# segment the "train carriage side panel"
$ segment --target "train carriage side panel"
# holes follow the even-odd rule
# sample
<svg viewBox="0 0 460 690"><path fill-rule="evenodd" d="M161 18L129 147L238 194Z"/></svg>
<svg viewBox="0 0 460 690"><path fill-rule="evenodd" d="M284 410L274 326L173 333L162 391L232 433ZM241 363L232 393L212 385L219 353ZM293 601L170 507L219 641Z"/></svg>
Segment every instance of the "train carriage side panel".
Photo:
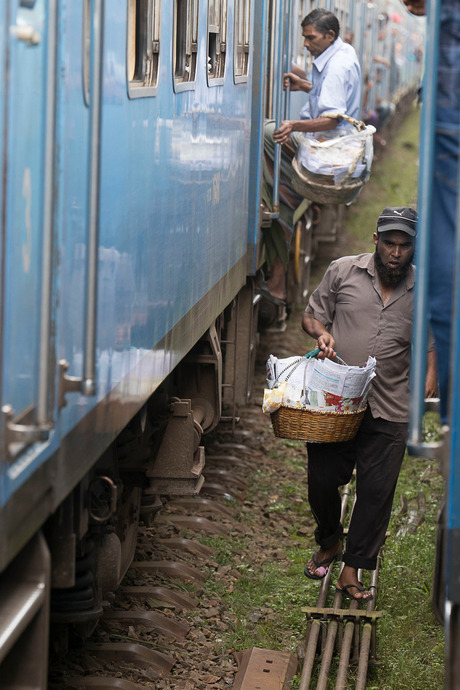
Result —
<svg viewBox="0 0 460 690"><path fill-rule="evenodd" d="M49 363L53 356L53 316L51 312L51 250L52 214L51 177L47 172L53 153L52 119L54 99L55 11L54 3L38 0L31 6L21 6L12 1L3 6L1 19L3 79L2 144L3 148L2 231L3 268L2 275L2 412L2 431L0 505L2 530L0 534L0 568L30 535L31 524L45 517L50 509L50 479L45 461L57 446L58 434L53 417L53 395ZM40 490L30 488L22 494L22 501L12 500L12 495L34 475L42 477ZM19 513L26 517L27 529L18 517Z"/></svg>
<svg viewBox="0 0 460 690"><path fill-rule="evenodd" d="M126 2L107 5L103 25L103 73L101 97L99 230L95 360L97 376L96 395L84 396L69 381L83 379L88 241L91 94L88 79L94 47L89 8L105 4L58 1L56 152L57 225L59 274L55 276L59 311L56 359L69 368L56 367L55 403L59 417L59 429L51 436L58 451L45 463L54 448L35 444L22 456L15 483L2 484L3 497L19 535L13 546L10 540L5 548L11 556L48 512L55 509L152 393L236 295L246 281L247 249L251 78L236 84L233 77L234 4L228 2L227 63L223 83L211 88L207 83L207 3L200 3L197 75L195 89L174 91L172 69L173 3L162 3L160 69L157 95L145 98L129 98L126 75ZM25 331L13 336L22 336L26 350L20 366L34 358L38 367L37 337L30 337L32 329L38 331L37 314L39 265L37 260L35 284L26 291L32 304ZM35 51L33 64L23 72L34 84L31 95L43 81L43 65ZM42 111L36 104L23 115L24 125L44 128ZM48 4L36 1L34 10L46 24ZM31 493L40 499L40 511L29 510ZM34 145L43 146L38 132L30 132ZM23 185L15 181L16 198ZM14 278L27 286L19 272ZM44 471L32 477L39 464ZM44 194L36 192L36 206ZM19 409L20 403L3 399ZM37 169L41 153L35 152ZM74 391L64 394L64 384Z"/></svg>

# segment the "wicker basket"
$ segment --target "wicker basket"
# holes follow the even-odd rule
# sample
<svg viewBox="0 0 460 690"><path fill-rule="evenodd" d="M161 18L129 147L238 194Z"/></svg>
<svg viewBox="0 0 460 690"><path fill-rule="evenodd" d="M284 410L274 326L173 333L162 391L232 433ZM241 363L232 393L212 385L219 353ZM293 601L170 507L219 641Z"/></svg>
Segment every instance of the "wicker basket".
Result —
<svg viewBox="0 0 460 690"><path fill-rule="evenodd" d="M291 184L294 190L301 196L314 202L325 204L346 204L351 202L360 191L365 183L363 179L359 178L351 178L352 181L343 185L335 185L332 176L328 175L321 175L308 172L305 168L300 169L297 159L293 157L292 161L293 175L291 179Z"/></svg>
<svg viewBox="0 0 460 690"><path fill-rule="evenodd" d="M343 412L293 408L282 406L270 415L274 431L276 437L324 443L348 441L356 436L367 406L357 411Z"/></svg>
<svg viewBox="0 0 460 690"><path fill-rule="evenodd" d="M352 176L358 162L365 150L365 143L363 139L361 148L348 172L339 184L335 184L332 175L324 175L313 173L299 164L295 156L292 160L293 175L291 179L291 185L296 192L303 197L312 201L323 204L348 204L354 200L367 180L366 176L357 178ZM338 112L323 113L323 116L339 120L345 120L359 132L363 131L366 127L365 123Z"/></svg>

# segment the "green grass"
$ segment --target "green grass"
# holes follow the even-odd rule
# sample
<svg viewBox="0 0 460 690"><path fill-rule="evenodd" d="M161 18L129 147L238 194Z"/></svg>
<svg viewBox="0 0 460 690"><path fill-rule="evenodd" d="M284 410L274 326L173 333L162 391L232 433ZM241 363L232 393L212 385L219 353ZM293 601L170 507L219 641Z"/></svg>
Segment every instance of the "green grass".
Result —
<svg viewBox="0 0 460 690"><path fill-rule="evenodd" d="M346 222L350 235L350 253L356 253L364 251L373 251L374 247L372 237L378 216L386 206L415 206L417 195L417 176L418 172L417 159L419 131L419 110L414 107L406 118L392 141L390 151L383 151L382 158L374 163L370 181L362 192L357 202L348 208Z"/></svg>

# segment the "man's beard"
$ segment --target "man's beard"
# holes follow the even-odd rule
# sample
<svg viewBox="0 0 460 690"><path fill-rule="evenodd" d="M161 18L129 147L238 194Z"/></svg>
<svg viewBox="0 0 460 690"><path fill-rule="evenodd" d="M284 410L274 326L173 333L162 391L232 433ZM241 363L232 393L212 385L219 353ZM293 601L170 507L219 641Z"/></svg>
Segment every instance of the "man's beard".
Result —
<svg viewBox="0 0 460 690"><path fill-rule="evenodd" d="M411 259L396 269L388 269L383 263L377 249L375 251L375 264L377 272L382 283L386 287L396 287L406 276L411 265Z"/></svg>

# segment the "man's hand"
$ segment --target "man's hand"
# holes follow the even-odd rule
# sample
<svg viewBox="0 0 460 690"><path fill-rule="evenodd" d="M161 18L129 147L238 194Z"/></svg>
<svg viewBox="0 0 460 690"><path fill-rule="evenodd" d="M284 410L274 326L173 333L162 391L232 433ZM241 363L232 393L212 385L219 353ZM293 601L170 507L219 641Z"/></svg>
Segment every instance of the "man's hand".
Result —
<svg viewBox="0 0 460 690"><path fill-rule="evenodd" d="M333 359L336 357L336 353L334 349L335 345L335 341L330 333L325 332L317 338L317 348L321 349L317 357L319 359L327 359L325 358Z"/></svg>
<svg viewBox="0 0 460 690"><path fill-rule="evenodd" d="M332 359L336 358L336 353L334 349L335 345L335 341L332 335L328 332L323 324L314 317L312 313L304 311L302 318L302 328L310 337L316 339L316 348L321 350L318 355L318 359L323 359L327 358Z"/></svg>
<svg viewBox="0 0 460 690"><path fill-rule="evenodd" d="M410 13L416 16L424 16L426 12L425 0L401 0L406 7Z"/></svg>
<svg viewBox="0 0 460 690"><path fill-rule="evenodd" d="M434 398L438 397L438 384L437 371L436 356L435 351L429 351L427 357L427 368L425 386L425 398Z"/></svg>
<svg viewBox="0 0 460 690"><path fill-rule="evenodd" d="M285 89L289 87L291 91L303 91L308 93L312 87L312 83L305 78L299 75L292 72L284 73L283 88Z"/></svg>
<svg viewBox="0 0 460 690"><path fill-rule="evenodd" d="M289 143L291 132L295 130L293 130L294 121L283 121L279 129L274 132L273 137L275 142L281 144Z"/></svg>

